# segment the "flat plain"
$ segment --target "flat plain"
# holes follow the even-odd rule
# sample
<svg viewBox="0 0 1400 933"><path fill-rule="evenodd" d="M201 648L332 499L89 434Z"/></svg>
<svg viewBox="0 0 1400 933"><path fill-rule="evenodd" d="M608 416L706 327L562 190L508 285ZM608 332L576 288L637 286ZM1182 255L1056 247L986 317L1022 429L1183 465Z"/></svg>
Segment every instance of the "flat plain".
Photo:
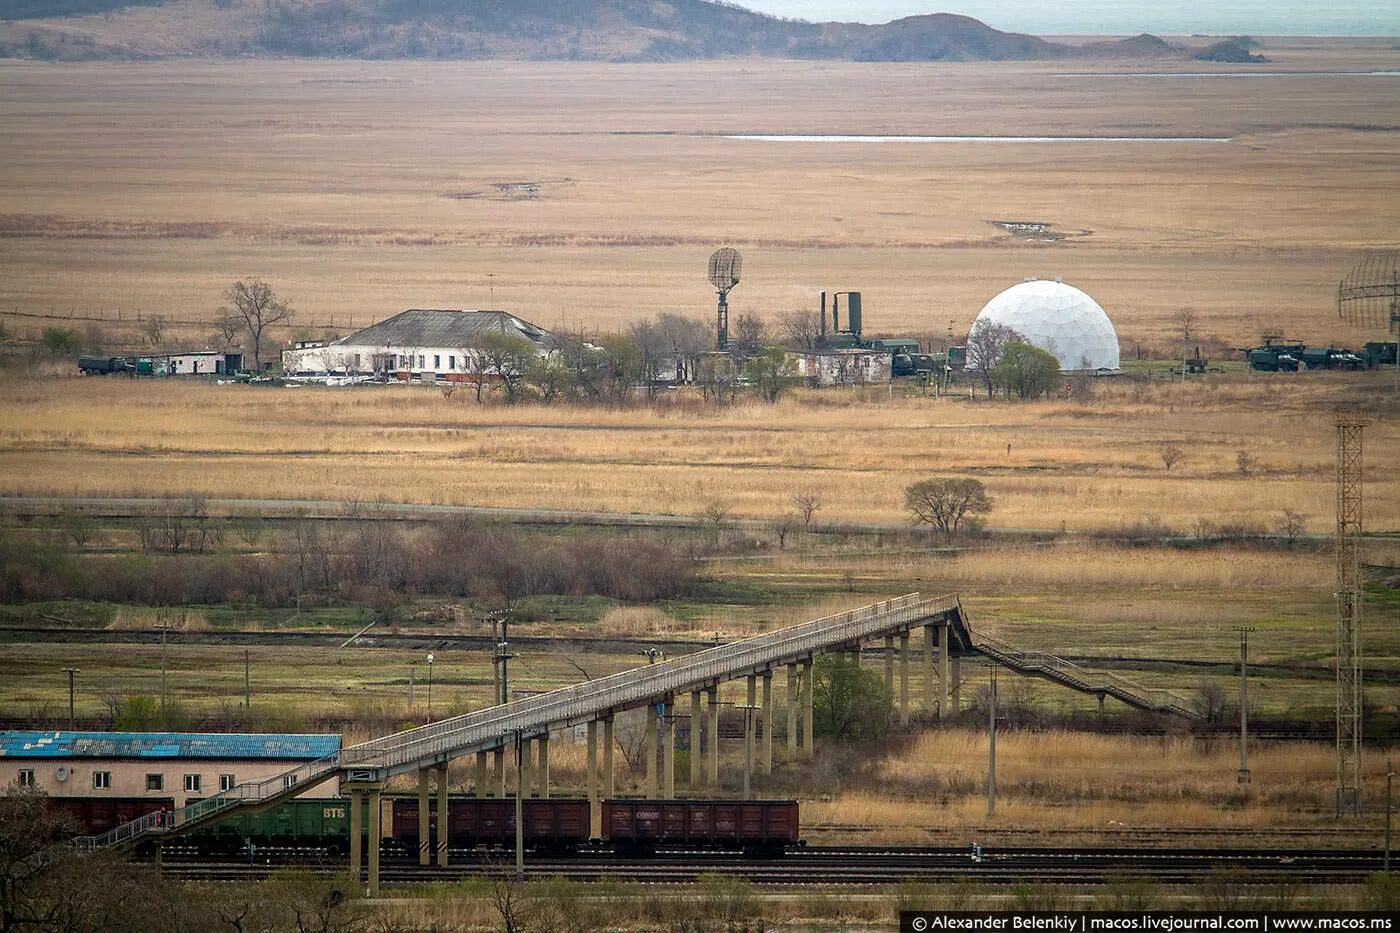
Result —
<svg viewBox="0 0 1400 933"><path fill-rule="evenodd" d="M1363 340L1335 321L1335 284L1364 249L1391 245L1400 215L1400 98L1394 87L1400 52L1383 40L1273 40L1263 48L1273 63L1249 68L1188 63L868 64L740 61L658 65L252 61L88 65L0 64L0 309L210 319L232 279L259 275L276 285L309 324L364 325L406 307L500 307L542 324L609 331L661 310L711 314L704 260L721 243L740 247L748 265L733 310L767 316L815 304L818 289L864 291L868 331L935 336L964 331L987 298L1027 276L1060 276L1092 293L1112 314L1126 351L1171 343L1177 309L1195 308L1199 335L1239 346L1268 331L1319 343ZM1128 137L1074 142L806 143L723 139L724 133ZM1051 223L1055 242L1019 241L992 221ZM1216 75L1158 76L1162 68Z"/></svg>

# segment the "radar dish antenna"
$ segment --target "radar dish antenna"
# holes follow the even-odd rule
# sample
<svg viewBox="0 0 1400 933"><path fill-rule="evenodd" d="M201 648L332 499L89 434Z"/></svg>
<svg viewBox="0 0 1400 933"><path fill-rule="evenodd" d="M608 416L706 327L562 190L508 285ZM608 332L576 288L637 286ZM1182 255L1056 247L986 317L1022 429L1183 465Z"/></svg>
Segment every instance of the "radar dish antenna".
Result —
<svg viewBox="0 0 1400 933"><path fill-rule="evenodd" d="M1337 298L1338 315L1343 321L1356 328L1373 331L1384 331L1397 338L1392 350L1396 367L1396 389L1400 393L1400 251L1372 253L1357 262L1339 284Z"/></svg>
<svg viewBox="0 0 1400 933"><path fill-rule="evenodd" d="M739 284L742 268L742 258L738 251L732 248L724 247L714 252L709 259L708 272L709 280L716 290L718 297L716 350L728 350L728 307L727 298L729 291Z"/></svg>

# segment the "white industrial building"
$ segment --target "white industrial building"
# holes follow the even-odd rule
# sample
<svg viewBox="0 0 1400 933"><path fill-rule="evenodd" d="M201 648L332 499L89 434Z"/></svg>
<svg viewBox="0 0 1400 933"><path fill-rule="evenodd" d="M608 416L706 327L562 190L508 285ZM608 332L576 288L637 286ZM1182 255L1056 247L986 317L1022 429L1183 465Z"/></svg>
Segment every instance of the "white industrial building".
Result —
<svg viewBox="0 0 1400 933"><path fill-rule="evenodd" d="M481 368L471 349L486 333L499 332L527 338L541 353L554 349L554 336L548 331L504 311L482 310L410 309L328 344L301 342L282 352L283 372L289 375L381 375L405 381L475 381L481 377Z"/></svg>
<svg viewBox="0 0 1400 933"><path fill-rule="evenodd" d="M1108 374L1120 372L1120 349L1115 329L1105 310L1086 293L1059 280L1028 279L1003 291L988 301L976 318L973 327L984 320L1007 326L1024 337L1027 342L1054 355L1063 371L1084 371Z"/></svg>

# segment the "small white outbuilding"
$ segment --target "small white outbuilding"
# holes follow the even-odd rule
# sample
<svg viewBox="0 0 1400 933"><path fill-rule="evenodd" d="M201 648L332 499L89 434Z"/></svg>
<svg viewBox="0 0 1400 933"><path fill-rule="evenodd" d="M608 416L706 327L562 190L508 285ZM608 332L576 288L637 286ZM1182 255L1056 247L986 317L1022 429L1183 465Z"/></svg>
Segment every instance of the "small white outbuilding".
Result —
<svg viewBox="0 0 1400 933"><path fill-rule="evenodd" d="M1120 349L1115 329L1105 310L1088 294L1062 281L1029 279L1003 291L986 303L974 322L973 327L985 320L1004 325L1021 334L1029 343L1054 355L1064 371L1081 371L1116 373L1120 371Z"/></svg>

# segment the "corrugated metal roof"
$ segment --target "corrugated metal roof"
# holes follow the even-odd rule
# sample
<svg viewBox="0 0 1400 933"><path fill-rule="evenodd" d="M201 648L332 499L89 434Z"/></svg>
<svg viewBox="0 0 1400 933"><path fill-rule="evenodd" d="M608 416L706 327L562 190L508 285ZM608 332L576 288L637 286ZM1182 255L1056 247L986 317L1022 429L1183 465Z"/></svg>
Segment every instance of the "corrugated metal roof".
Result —
<svg viewBox="0 0 1400 933"><path fill-rule="evenodd" d="M336 341L336 345L402 347L443 347L452 348L469 346L475 338L490 332L504 332L524 337L541 347L553 337L549 332L506 312L477 310L410 309Z"/></svg>
<svg viewBox="0 0 1400 933"><path fill-rule="evenodd" d="M321 734L247 734L32 731L0 731L0 757L21 758L170 758L314 760L335 753L341 746L340 736Z"/></svg>

